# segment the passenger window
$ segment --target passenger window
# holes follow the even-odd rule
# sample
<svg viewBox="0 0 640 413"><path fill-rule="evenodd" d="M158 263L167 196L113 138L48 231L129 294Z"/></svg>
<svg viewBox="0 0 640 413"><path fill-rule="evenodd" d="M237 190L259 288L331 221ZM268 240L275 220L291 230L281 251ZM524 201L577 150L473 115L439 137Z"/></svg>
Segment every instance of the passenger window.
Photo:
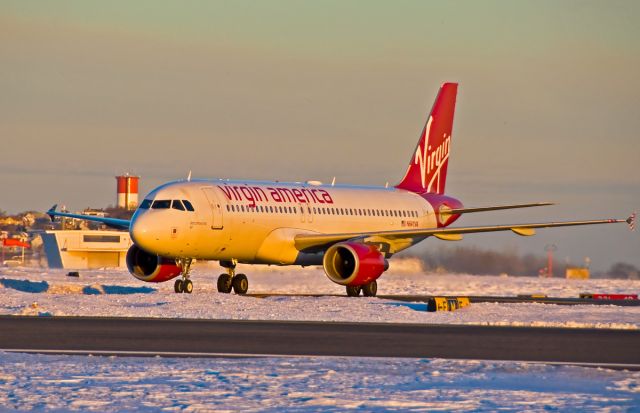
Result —
<svg viewBox="0 0 640 413"><path fill-rule="evenodd" d="M171 200L155 200L152 205L152 209L169 209L171 205Z"/></svg>
<svg viewBox="0 0 640 413"><path fill-rule="evenodd" d="M152 201L148 199L144 199L140 205L139 204L139 209L148 209L151 207Z"/></svg>
<svg viewBox="0 0 640 413"><path fill-rule="evenodd" d="M173 200L172 203L172 208L177 210L184 211L185 211L185 207L184 206L180 200Z"/></svg>
<svg viewBox="0 0 640 413"><path fill-rule="evenodd" d="M182 200L183 203L186 208L187 211L189 211L193 212L194 210L194 208L190 201L186 200Z"/></svg>

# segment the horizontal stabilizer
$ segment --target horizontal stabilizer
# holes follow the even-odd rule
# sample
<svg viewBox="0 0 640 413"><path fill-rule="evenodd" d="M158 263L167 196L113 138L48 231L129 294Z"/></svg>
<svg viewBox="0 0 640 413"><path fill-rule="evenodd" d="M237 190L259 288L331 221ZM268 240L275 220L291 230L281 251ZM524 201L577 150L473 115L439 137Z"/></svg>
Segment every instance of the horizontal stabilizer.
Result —
<svg viewBox="0 0 640 413"><path fill-rule="evenodd" d="M453 209L450 211L446 211L450 214L460 214L476 212L481 212L501 210L533 207L554 205L554 203L548 202L541 202L537 203L519 204L508 205L494 206L471 208L465 208Z"/></svg>

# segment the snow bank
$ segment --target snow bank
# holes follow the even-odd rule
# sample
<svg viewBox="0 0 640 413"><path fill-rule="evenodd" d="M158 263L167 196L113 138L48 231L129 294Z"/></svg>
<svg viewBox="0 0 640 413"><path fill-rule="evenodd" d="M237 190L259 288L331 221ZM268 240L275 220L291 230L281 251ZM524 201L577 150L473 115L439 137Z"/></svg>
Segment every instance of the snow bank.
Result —
<svg viewBox="0 0 640 413"><path fill-rule="evenodd" d="M307 294L340 294L340 297L271 297L262 299L217 293L215 283L220 270L217 266L199 265L193 273L194 294L174 294L172 282L157 284L142 283L122 270L82 271L80 278L66 277L66 271L16 268L0 269L0 314L170 317L226 319L336 321L459 324L634 329L640 328L640 307L594 306L589 305L565 306L530 303L511 304L481 303L450 313L427 313L425 303L410 303L368 298L349 299L344 296L344 288L329 282L320 268L241 267L240 271L249 274L251 292L265 292ZM379 294L493 295L500 296L540 293L558 297L577 297L580 292L638 293L640 282L621 280L577 280L457 275L426 275L409 271L391 271L379 280Z"/></svg>

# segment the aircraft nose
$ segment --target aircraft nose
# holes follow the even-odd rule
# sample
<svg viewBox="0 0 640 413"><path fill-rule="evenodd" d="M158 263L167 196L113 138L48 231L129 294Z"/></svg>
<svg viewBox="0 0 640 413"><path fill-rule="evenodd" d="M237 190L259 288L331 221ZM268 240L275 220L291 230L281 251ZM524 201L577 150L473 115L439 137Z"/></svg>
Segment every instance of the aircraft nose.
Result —
<svg viewBox="0 0 640 413"><path fill-rule="evenodd" d="M148 251L153 251L153 245L159 241L159 236L158 232L154 227L154 223L147 213L141 213L143 214L136 215L132 221L130 228L130 235L135 244Z"/></svg>

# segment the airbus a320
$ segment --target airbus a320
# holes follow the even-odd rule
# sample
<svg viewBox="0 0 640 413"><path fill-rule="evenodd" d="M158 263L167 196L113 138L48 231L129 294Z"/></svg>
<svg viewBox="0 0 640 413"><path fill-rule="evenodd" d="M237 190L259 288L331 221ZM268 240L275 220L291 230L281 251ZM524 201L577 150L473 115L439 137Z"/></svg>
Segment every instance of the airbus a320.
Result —
<svg viewBox="0 0 640 413"><path fill-rule="evenodd" d="M133 241L126 258L128 269L137 279L147 282L165 282L176 278L174 288L177 293L194 291L190 276L192 260L216 260L227 270L217 278L218 292L244 294L248 291L249 283L246 275L236 273L236 264L321 265L330 281L345 286L347 296L376 296L377 280L388 268L388 260L395 254L431 237L453 242L470 233L509 231L521 236L532 236L537 228L620 223L625 222L634 227L635 215L625 219L602 219L598 220L461 227L450 226L463 214L497 210L550 205L545 202L541 203L465 208L459 200L444 194L452 139L452 130L458 84L446 83L441 86L402 181L392 187L325 185L315 181L287 183L278 182L188 179L166 183L153 190L145 197L130 220L57 212L55 205L48 212L51 217L61 216L100 222L111 227L129 231Z"/></svg>

